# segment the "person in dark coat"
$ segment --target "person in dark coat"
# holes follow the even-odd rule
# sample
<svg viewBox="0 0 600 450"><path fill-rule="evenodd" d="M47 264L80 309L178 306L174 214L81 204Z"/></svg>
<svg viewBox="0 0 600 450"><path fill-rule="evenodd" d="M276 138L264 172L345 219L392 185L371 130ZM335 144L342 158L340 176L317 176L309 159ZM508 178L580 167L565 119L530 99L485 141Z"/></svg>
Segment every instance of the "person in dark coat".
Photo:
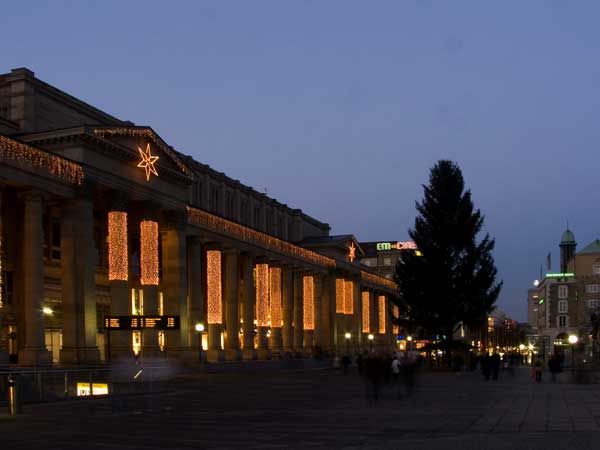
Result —
<svg viewBox="0 0 600 450"><path fill-rule="evenodd" d="M483 357L480 358L481 371L486 381L490 380L491 370L491 360L490 356L487 352Z"/></svg>
<svg viewBox="0 0 600 450"><path fill-rule="evenodd" d="M498 353L494 353L491 358L491 364L492 376L493 380L497 380L498 378L501 363L501 359L499 354Z"/></svg>

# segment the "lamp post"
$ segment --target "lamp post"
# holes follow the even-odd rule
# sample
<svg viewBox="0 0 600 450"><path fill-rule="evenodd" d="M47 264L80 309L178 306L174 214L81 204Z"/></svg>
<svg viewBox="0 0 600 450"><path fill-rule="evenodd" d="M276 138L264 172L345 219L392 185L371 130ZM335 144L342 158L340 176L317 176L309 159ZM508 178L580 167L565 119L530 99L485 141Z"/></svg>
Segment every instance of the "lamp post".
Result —
<svg viewBox="0 0 600 450"><path fill-rule="evenodd" d="M346 332L344 336L346 340L346 352L349 356L350 352L350 345L351 333L347 332Z"/></svg>
<svg viewBox="0 0 600 450"><path fill-rule="evenodd" d="M407 351L411 351L412 349L412 340L413 340L412 336L407 336Z"/></svg>
<svg viewBox="0 0 600 450"><path fill-rule="evenodd" d="M373 350L373 344L374 336L373 334L369 334L368 336L369 344L369 350L371 354Z"/></svg>
<svg viewBox="0 0 600 450"><path fill-rule="evenodd" d="M575 359L574 355L575 347L578 341L578 339L577 335L569 335L568 340L568 341L571 345L571 367L573 371L575 367Z"/></svg>
<svg viewBox="0 0 600 450"><path fill-rule="evenodd" d="M199 334L199 361L202 362L202 356L203 346L202 339L205 328L203 323L198 323L195 325L195 329Z"/></svg>

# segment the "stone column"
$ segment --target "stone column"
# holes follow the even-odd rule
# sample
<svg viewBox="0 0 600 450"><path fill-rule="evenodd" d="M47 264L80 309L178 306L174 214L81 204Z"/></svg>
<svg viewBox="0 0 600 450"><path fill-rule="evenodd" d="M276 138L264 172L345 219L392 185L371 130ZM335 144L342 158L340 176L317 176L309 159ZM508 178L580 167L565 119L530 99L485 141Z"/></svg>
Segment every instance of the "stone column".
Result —
<svg viewBox="0 0 600 450"><path fill-rule="evenodd" d="M174 357L184 360L192 361L197 359L197 353L192 351L193 343L190 339L188 300L187 265L187 254L185 228L185 218L183 213L171 212L168 217L168 227L163 234L162 258L163 314L180 316L180 330L165 330L165 350L169 358Z"/></svg>
<svg viewBox="0 0 600 450"><path fill-rule="evenodd" d="M243 308L243 358L247 360L251 360L256 358L256 351L254 347L254 322L255 314L256 292L256 288L254 280L254 272L255 258L253 254L247 253L244 257L243 269L244 285L245 292Z"/></svg>
<svg viewBox="0 0 600 450"><path fill-rule="evenodd" d="M285 265L282 269L282 318L283 322L282 331L282 343L284 352L291 352L293 349L293 334L292 330L293 316L293 277L291 269Z"/></svg>
<svg viewBox="0 0 600 450"><path fill-rule="evenodd" d="M226 312L225 357L228 360L237 360L241 358L239 338L239 321L238 288L239 283L238 252L235 250L228 250L223 252L224 258L224 292L223 290Z"/></svg>
<svg viewBox="0 0 600 450"><path fill-rule="evenodd" d="M297 352L301 352L303 349L303 339L304 335L303 330L303 273L299 271L293 273L293 325L294 329L293 336L293 344L294 348Z"/></svg>
<svg viewBox="0 0 600 450"><path fill-rule="evenodd" d="M322 331L322 350L329 352L334 348L335 318L335 277L330 273L329 273L321 277L321 309Z"/></svg>
<svg viewBox="0 0 600 450"><path fill-rule="evenodd" d="M222 262L221 251L217 250L210 250L206 252L206 259L207 303L208 341L207 360L210 362L215 362L223 359L223 353L221 347L221 335L223 319L222 308Z"/></svg>
<svg viewBox="0 0 600 450"><path fill-rule="evenodd" d="M192 350L197 353L199 360L202 354L202 332L196 330L196 325L200 324L206 327L206 323L204 319L204 293L203 285L205 278L203 273L202 254L202 243L199 236L192 236L188 238L187 247L188 288L188 341Z"/></svg>
<svg viewBox="0 0 600 450"><path fill-rule="evenodd" d="M314 276L314 319L315 323L314 336L314 346L323 349L324 345L324 317L322 304L323 302L323 293L324 289L323 282L324 275L319 274Z"/></svg>
<svg viewBox="0 0 600 450"><path fill-rule="evenodd" d="M61 225L61 271L62 293L63 327L63 341L60 353L60 360L62 364L96 364L101 360L96 340L98 330L97 319L95 273L97 262L93 232L94 224L92 199L81 198L64 202L61 209L62 220Z"/></svg>
<svg viewBox="0 0 600 450"><path fill-rule="evenodd" d="M25 340L23 347L19 351L19 364L27 366L46 365L51 364L51 357L45 345L45 339L44 320L42 314L43 286L44 267L43 262L43 229L42 225L43 209L43 200L41 194L34 192L28 192L23 196L24 206L22 251L23 297L24 310Z"/></svg>

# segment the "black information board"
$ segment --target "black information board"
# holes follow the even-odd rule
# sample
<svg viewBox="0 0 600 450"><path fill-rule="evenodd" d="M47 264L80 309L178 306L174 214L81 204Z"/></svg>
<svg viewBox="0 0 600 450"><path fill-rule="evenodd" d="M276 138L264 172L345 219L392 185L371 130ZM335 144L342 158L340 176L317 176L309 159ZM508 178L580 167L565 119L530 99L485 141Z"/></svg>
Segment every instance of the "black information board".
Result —
<svg viewBox="0 0 600 450"><path fill-rule="evenodd" d="M108 330L138 330L145 329L168 330L178 330L180 327L180 316L146 316L132 315L130 316L105 316L104 321L104 328Z"/></svg>

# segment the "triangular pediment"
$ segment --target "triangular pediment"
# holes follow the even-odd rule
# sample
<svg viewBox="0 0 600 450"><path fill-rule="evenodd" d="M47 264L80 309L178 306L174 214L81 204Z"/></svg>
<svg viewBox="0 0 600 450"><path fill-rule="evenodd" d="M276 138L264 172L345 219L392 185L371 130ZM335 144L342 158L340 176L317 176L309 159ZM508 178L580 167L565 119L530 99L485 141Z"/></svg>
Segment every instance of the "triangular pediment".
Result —
<svg viewBox="0 0 600 450"><path fill-rule="evenodd" d="M138 167L145 172L150 179L153 176L160 176L161 171L171 174L177 174L191 180L193 177L193 173L174 149L170 146L156 133L149 127L99 127L91 130L95 136L127 150L136 156L139 160Z"/></svg>

